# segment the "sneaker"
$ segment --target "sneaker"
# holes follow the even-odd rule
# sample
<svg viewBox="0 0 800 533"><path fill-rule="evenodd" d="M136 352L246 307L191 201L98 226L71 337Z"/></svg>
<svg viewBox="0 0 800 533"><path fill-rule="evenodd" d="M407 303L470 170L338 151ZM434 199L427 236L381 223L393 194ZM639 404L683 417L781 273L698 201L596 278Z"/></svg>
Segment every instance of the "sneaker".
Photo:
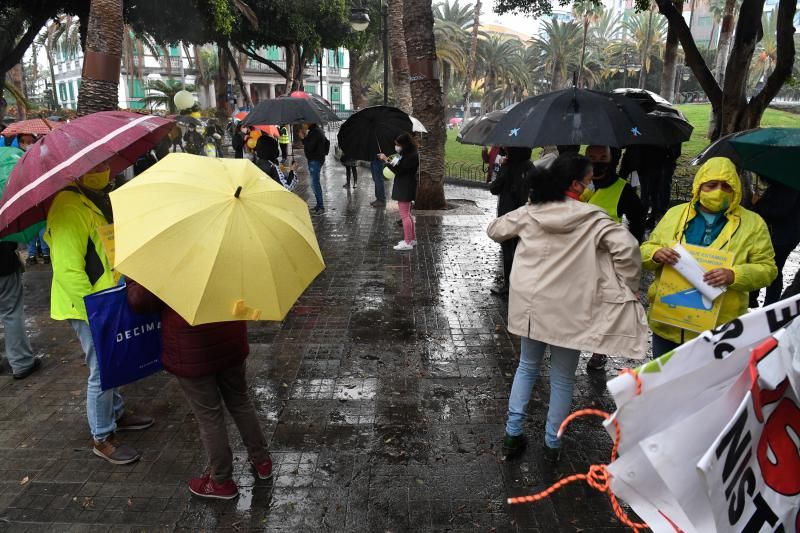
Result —
<svg viewBox="0 0 800 533"><path fill-rule="evenodd" d="M116 421L117 431L143 430L151 427L154 423L154 419L151 417L137 415L126 412Z"/></svg>
<svg viewBox="0 0 800 533"><path fill-rule="evenodd" d="M414 240L410 242L412 246L416 246L417 244L417 240ZM402 244L406 242L405 240L401 240L397 242L398 245Z"/></svg>
<svg viewBox="0 0 800 533"><path fill-rule="evenodd" d="M93 453L113 464L120 465L129 464L138 461L141 457L140 453L131 447L120 443L113 433L106 440L102 441L94 440Z"/></svg>
<svg viewBox="0 0 800 533"><path fill-rule="evenodd" d="M192 479L188 483L190 492L195 495L204 498L229 500L238 496L238 488L232 479L229 479L223 483L217 483L207 474L201 477Z"/></svg>
<svg viewBox="0 0 800 533"><path fill-rule="evenodd" d="M349 183L345 183L343 186L343 188L347 188L346 189L350 187L350 184Z"/></svg>
<svg viewBox="0 0 800 533"><path fill-rule="evenodd" d="M400 251L406 251L413 250L413 245L405 242L406 241L402 241L392 248L395 250Z"/></svg>
<svg viewBox="0 0 800 533"><path fill-rule="evenodd" d="M36 256L28 256L25 262L26 266L32 266L37 264L37 260Z"/></svg>
<svg viewBox="0 0 800 533"><path fill-rule="evenodd" d="M545 461L554 464L559 462L560 458L561 448L552 448L546 445L543 445L542 452L542 456Z"/></svg>
<svg viewBox="0 0 800 533"><path fill-rule="evenodd" d="M512 436L507 434L504 437L502 445L502 454L504 459L511 459L520 455L525 449L527 445L526 437L522 434L516 436Z"/></svg>
<svg viewBox="0 0 800 533"><path fill-rule="evenodd" d="M271 478L273 474L272 469L272 461L270 456L268 455L266 459L258 463L252 463L255 470L259 479L265 480Z"/></svg>
<svg viewBox="0 0 800 533"><path fill-rule="evenodd" d="M594 371L604 371L607 359L607 356L603 354L593 353L590 359L587 363L587 370Z"/></svg>
<svg viewBox="0 0 800 533"><path fill-rule="evenodd" d="M28 377L40 369L42 365L41 359L35 357L33 364L27 369L19 373L13 374L13 378L17 380L24 379Z"/></svg>
<svg viewBox="0 0 800 533"><path fill-rule="evenodd" d="M370 202L370 204L371 206L376 207L385 207L387 202L379 200L374 200L376 201Z"/></svg>
<svg viewBox="0 0 800 533"><path fill-rule="evenodd" d="M312 215L315 216L322 215L325 213L325 209L320 207L315 207L312 211Z"/></svg>

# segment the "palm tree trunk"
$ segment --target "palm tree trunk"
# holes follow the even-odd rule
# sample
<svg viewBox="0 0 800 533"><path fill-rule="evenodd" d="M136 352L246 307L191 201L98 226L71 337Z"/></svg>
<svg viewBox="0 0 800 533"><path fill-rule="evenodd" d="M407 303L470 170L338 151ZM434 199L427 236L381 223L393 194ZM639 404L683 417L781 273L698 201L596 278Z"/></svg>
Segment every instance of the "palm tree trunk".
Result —
<svg viewBox="0 0 800 533"><path fill-rule="evenodd" d="M86 41L86 47L78 103L78 115L84 115L96 112L117 109L119 100L118 91L121 58L123 29L122 0L91 0Z"/></svg>
<svg viewBox="0 0 800 533"><path fill-rule="evenodd" d="M477 63L477 51L478 37L480 24L481 0L477 0L474 10L474 16L471 39L469 61L465 78L463 95L464 105L464 122L469 118L470 110L470 97L472 90L472 82L475 74Z"/></svg>
<svg viewBox="0 0 800 533"><path fill-rule="evenodd" d="M577 76L576 85L579 89L581 86L581 77L582 77L585 59L586 47L586 42L589 24L588 16L584 15L584 22L583 35L581 57L580 65Z"/></svg>
<svg viewBox="0 0 800 533"><path fill-rule="evenodd" d="M395 100L396 106L410 115L412 111L412 99L409 81L409 70L408 59L405 41L405 34L403 25L404 9L404 0L391 0L384 9L388 9L388 32Z"/></svg>
<svg viewBox="0 0 800 533"><path fill-rule="evenodd" d="M661 96L671 102L674 102L675 96L675 83L677 66L678 48L679 43L677 33L673 27L669 25L667 33L663 59L664 63L662 73L660 92ZM683 0L676 4L676 8L682 12Z"/></svg>
<svg viewBox="0 0 800 533"><path fill-rule="evenodd" d="M735 0L726 0L720 30L720 34L715 61L714 75L721 87L724 82L724 68L727 61L728 53L734 26Z"/></svg>
<svg viewBox="0 0 800 533"><path fill-rule="evenodd" d="M49 104L52 105L52 109L55 110L59 108L57 96L57 91L55 74L53 58L52 51L49 46L45 45L46 56L47 60L50 74L51 88L51 100Z"/></svg>
<svg viewBox="0 0 800 533"><path fill-rule="evenodd" d="M363 104L363 98L364 82L360 75L362 59L360 50L357 51L354 49L349 51L350 67L351 106L353 110L357 110L361 108Z"/></svg>
<svg viewBox="0 0 800 533"><path fill-rule="evenodd" d="M437 65L436 47L433 29L434 24L431 0L405 0L404 27L409 63L410 83L413 105L414 116L420 120L429 132L422 136L419 148L419 181L416 198L416 206L420 209L441 209L446 207L444 192L444 150L446 137L445 124L445 113ZM479 11L479 1L476 10Z"/></svg>
<svg viewBox="0 0 800 533"><path fill-rule="evenodd" d="M643 52L641 58L641 67L638 88L640 89L644 89L646 85L647 72L646 65L650 53L649 48L652 38L652 24L653 12L654 10L652 5L650 5L649 14L648 25L645 43L643 43Z"/></svg>

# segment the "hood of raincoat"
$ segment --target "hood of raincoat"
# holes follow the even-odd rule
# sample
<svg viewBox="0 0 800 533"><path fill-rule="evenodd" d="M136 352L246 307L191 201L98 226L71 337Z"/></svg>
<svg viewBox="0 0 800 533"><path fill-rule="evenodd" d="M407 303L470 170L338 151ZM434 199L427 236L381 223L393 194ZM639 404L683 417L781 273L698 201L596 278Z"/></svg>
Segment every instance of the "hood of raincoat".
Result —
<svg viewBox="0 0 800 533"><path fill-rule="evenodd" d="M537 222L545 232L555 234L562 234L574 232L582 224L592 219L608 218L605 212L599 208L567 198L564 202L547 202L528 210L528 215Z"/></svg>
<svg viewBox="0 0 800 533"><path fill-rule="evenodd" d="M735 166L730 159L723 157L716 157L710 159L700 167L695 177L692 188L693 195L691 205L695 206L699 200L700 187L704 183L711 181L723 181L729 184L733 190L733 198L725 213L733 212L740 206L742 198L742 193L741 182Z"/></svg>

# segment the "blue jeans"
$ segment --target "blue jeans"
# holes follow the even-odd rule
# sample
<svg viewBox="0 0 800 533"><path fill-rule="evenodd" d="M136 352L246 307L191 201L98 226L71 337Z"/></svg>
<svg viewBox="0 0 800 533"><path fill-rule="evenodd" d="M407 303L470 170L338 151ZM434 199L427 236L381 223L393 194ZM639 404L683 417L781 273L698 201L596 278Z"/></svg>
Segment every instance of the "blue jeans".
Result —
<svg viewBox="0 0 800 533"><path fill-rule="evenodd" d="M657 358L673 350L680 346L680 344L663 338L653 333L652 336L652 349L653 359Z"/></svg>
<svg viewBox="0 0 800 533"><path fill-rule="evenodd" d="M41 250L41 254L45 257L49 257L50 253L49 247L43 238L45 231L46 227L43 227L40 231L37 237L31 240L28 244L28 257L35 257L37 254L37 242Z"/></svg>
<svg viewBox="0 0 800 533"><path fill-rule="evenodd" d="M98 441L105 441L116 429L116 421L122 416L124 409L123 401L118 389L102 390L101 385L99 364L90 328L87 321L71 319L70 324L78 335L79 341L85 353L85 359L89 372L87 387L87 400L86 407L89 426L93 438Z"/></svg>
<svg viewBox="0 0 800 533"><path fill-rule="evenodd" d="M371 172L375 187L375 196L377 201L386 202L386 197L383 173L384 165L380 160L376 159L371 162Z"/></svg>
<svg viewBox="0 0 800 533"><path fill-rule="evenodd" d="M35 357L28 338L25 325L25 318L23 306L23 292L22 275L17 272L4 276L0 276L0 320L3 324L5 337L5 351L7 360L14 374L19 374L28 370L34 365Z"/></svg>
<svg viewBox="0 0 800 533"><path fill-rule="evenodd" d="M573 388L576 378L575 374L581 351L550 345L551 356L550 361L550 396L545 435L545 444L551 448L560 448L560 441L557 437L558 428L569 413L573 392ZM511 436L522 435L527 406L532 393L532 389L537 379L547 344L522 336L520 360L514 379L509 400L508 417L506 428L506 433Z"/></svg>
<svg viewBox="0 0 800 533"><path fill-rule="evenodd" d="M321 184L320 179L321 168L323 163L320 161L309 160L308 163L308 167L311 180L312 189L316 200L316 208L324 208Z"/></svg>

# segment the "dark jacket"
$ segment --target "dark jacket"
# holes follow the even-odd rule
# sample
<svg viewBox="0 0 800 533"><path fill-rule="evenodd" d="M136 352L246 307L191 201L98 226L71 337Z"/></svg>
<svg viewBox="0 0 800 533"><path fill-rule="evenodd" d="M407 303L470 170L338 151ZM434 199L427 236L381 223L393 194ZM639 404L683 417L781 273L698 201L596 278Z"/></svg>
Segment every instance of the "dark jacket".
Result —
<svg viewBox="0 0 800 533"><path fill-rule="evenodd" d="M392 188L391 199L401 202L410 202L415 200L417 187L419 163L419 158L417 150L413 150L403 154L399 162L394 166L389 165L395 174L394 183Z"/></svg>
<svg viewBox="0 0 800 533"><path fill-rule="evenodd" d="M497 215L502 216L523 206L528 202L530 188L527 174L534 166L530 159L530 150L526 150L527 158L523 154L517 155L513 148L509 153L509 159L501 168L490 185L490 192L498 197Z"/></svg>
<svg viewBox="0 0 800 533"><path fill-rule="evenodd" d="M767 224L773 244L795 247L800 241L800 191L777 182L770 184L760 199L751 209L760 215Z"/></svg>
<svg viewBox="0 0 800 533"><path fill-rule="evenodd" d="M21 262L16 252L17 246L17 242L0 242L0 276L7 276L15 273L21 271Z"/></svg>
<svg viewBox="0 0 800 533"><path fill-rule="evenodd" d="M247 336L247 326L245 321L222 322L191 326L184 319L145 288L129 278L127 282L128 302L133 310L138 313L161 312L163 349L162 364L167 371L179 377L196 378L216 374L228 368L242 364L250 352Z"/></svg>
<svg viewBox="0 0 800 533"><path fill-rule="evenodd" d="M324 162L326 157L325 142L325 136L321 129L316 125L312 125L307 134L303 140L304 152L307 160Z"/></svg>
<svg viewBox="0 0 800 533"><path fill-rule="evenodd" d="M244 138L241 132L237 132L232 135L231 143L235 154L235 158L239 159L243 159Z"/></svg>
<svg viewBox="0 0 800 533"><path fill-rule="evenodd" d="M628 229L641 245L644 239L646 212L639 197L632 186L627 182L622 191L617 207L617 212L620 217L624 215L628 222ZM593 182L596 188L600 189L611 186L617 181L618 177L614 174L608 178L601 180L594 180Z"/></svg>

